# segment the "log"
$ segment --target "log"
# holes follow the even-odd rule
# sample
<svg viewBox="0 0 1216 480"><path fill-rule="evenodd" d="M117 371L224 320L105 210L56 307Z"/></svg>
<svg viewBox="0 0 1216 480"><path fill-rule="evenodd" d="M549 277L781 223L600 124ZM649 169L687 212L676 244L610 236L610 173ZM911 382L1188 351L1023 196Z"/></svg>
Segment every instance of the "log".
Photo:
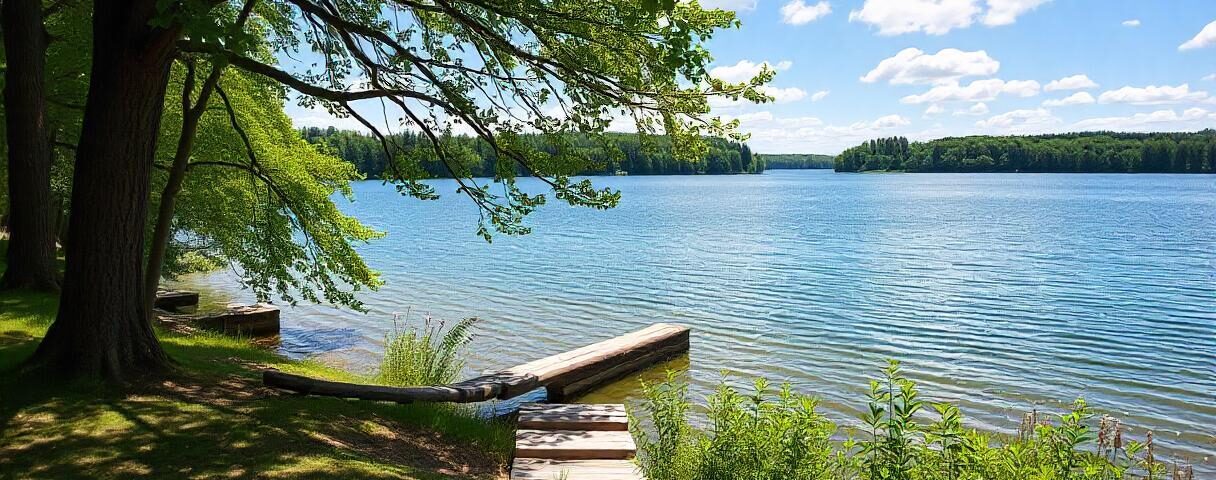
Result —
<svg viewBox="0 0 1216 480"><path fill-rule="evenodd" d="M263 372L264 385L306 394L405 403L418 401L463 403L512 398L542 387L559 399L565 399L585 393L607 382L687 351L689 347L690 333L688 327L666 324L657 324L641 330L574 350L454 384L439 386L394 387L325 381L271 370Z"/></svg>

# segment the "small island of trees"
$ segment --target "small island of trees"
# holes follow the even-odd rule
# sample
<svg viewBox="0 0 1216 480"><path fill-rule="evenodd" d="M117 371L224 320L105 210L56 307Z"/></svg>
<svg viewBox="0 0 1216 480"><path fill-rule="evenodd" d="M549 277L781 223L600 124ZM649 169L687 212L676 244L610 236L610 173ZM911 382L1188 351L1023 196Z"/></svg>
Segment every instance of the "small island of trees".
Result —
<svg viewBox="0 0 1216 480"><path fill-rule="evenodd" d="M1083 173L1216 173L1216 130L1208 129L1192 133L1136 133L1094 132L1029 136L975 136L946 138L924 142L910 142L904 137L874 139L844 151L835 158L835 171L842 172L887 171L925 172L1060 172Z"/></svg>

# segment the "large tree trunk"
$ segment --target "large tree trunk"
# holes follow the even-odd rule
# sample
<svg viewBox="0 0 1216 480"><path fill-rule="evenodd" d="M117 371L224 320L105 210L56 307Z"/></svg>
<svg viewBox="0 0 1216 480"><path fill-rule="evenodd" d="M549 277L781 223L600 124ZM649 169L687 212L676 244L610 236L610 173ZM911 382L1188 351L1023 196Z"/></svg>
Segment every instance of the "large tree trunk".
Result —
<svg viewBox="0 0 1216 480"><path fill-rule="evenodd" d="M148 201L150 168L153 161L176 32L147 26L155 10L156 0L97 0L94 11L93 58L90 84L75 167L66 256L67 265L58 315L31 362L61 374L120 380L165 369L169 361L154 335L143 302L143 248Z"/></svg>
<svg viewBox="0 0 1216 480"><path fill-rule="evenodd" d="M50 205L50 138L47 129L45 97L45 57L47 38L43 27L41 2L37 0L5 0L0 14L7 64L4 93L8 147L8 188L11 213L8 228L10 237L6 256L7 268L0 280L0 288L23 288L52 291L59 289L54 236Z"/></svg>

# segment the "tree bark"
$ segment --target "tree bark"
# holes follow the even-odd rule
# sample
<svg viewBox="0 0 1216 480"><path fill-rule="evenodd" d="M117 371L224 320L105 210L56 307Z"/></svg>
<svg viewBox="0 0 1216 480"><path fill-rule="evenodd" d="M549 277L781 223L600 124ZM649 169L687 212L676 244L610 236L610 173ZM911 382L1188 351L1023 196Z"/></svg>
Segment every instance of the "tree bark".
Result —
<svg viewBox="0 0 1216 480"><path fill-rule="evenodd" d="M54 234L50 206L50 173L51 153L45 102L45 65L47 37L43 27L41 2L37 0L5 0L0 12L7 63L4 93L8 147L8 187L10 206L9 243L6 255L7 267L0 281L0 288L22 288L49 291L59 291Z"/></svg>
<svg viewBox="0 0 1216 480"><path fill-rule="evenodd" d="M143 304L143 252L151 168L154 158L168 76L178 30L151 27L148 22L156 12L156 0L97 0L93 20L93 58L90 83L75 167L66 254L66 269L58 316L30 362L36 366L69 377L99 377L116 382L163 370L170 364L153 331Z"/></svg>

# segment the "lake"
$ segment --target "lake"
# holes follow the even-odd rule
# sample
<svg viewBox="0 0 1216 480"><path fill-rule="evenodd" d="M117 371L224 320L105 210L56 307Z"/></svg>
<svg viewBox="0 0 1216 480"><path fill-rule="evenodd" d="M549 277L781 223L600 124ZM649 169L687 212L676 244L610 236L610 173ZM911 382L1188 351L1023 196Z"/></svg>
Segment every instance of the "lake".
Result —
<svg viewBox="0 0 1216 480"><path fill-rule="evenodd" d="M760 375L821 397L825 413L842 424L853 425L869 382L890 357L900 360L927 400L957 402L973 427L1015 433L1023 413L1032 409L1060 411L1078 397L1130 424L1136 440L1150 427L1172 455L1189 458L1200 472L1212 472L1216 454L1216 176L1035 174L837 174L830 171L772 171L761 175L715 176L603 177L593 181L622 190L621 206L604 212L551 204L528 218L533 234L485 242L475 235L477 212L450 181L435 181L443 198L429 203L405 198L376 181L356 184L357 201L343 208L389 236L359 249L389 284L364 298L371 312L365 315L312 305L284 310L282 351L293 356L314 356L358 370L374 368L382 339L397 320L417 324L425 316L452 320L473 315L484 319L471 349L470 369L478 371L518 364L662 321L693 327L692 354L666 367L687 367L696 397L710 392L727 370L737 381ZM215 301L248 300L225 273L189 279L187 283L217 294ZM595 402L636 396L636 376L591 395ZM641 376L657 380L663 373L653 370Z"/></svg>

